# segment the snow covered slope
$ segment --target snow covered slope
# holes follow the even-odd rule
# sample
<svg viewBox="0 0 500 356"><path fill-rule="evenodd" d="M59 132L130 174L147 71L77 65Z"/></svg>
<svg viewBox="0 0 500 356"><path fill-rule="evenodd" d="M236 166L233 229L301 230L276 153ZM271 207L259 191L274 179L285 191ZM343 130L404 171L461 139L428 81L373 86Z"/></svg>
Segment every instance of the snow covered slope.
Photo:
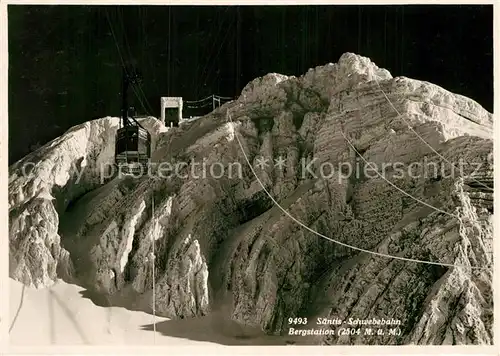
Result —
<svg viewBox="0 0 500 356"><path fill-rule="evenodd" d="M97 306L83 296L85 289L59 280L50 288L41 289L23 288L21 283L10 279L10 319L14 321L9 340L11 346L60 346L89 345L184 346L223 345L235 345L268 344L285 345L285 338L269 337L258 331L243 328L229 321L225 321L215 313L209 316L181 321L175 321L138 311L133 311L118 307L103 307ZM154 334L152 324L155 319L157 324L157 332ZM22 299L22 308L19 307Z"/></svg>

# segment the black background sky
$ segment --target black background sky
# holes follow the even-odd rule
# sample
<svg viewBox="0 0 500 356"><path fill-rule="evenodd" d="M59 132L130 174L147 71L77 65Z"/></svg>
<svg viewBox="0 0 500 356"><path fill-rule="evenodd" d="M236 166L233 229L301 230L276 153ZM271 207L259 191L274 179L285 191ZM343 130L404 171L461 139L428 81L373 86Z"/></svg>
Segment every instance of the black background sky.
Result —
<svg viewBox="0 0 500 356"><path fill-rule="evenodd" d="M9 67L9 162L13 163L28 153L38 144L43 144L60 135L73 125L103 116L120 114L121 60L117 50L117 44L125 61L134 64L143 76L144 106L133 95L130 99L140 113L160 115L160 96L181 96L186 100L195 100L215 93L224 96L237 96L245 84L256 77L272 72L301 76L308 68L337 61L344 52L353 52L369 57L379 66L388 69L392 74L429 81L477 101L491 112L493 107L493 6L421 5L387 6L186 6L44 6L10 5L8 9Z"/></svg>

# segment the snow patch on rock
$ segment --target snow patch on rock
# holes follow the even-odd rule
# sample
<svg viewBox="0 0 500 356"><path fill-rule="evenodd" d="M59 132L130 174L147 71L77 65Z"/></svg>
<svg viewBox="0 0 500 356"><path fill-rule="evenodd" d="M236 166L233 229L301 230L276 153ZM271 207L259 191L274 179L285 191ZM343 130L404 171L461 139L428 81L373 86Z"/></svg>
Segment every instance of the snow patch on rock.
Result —
<svg viewBox="0 0 500 356"><path fill-rule="evenodd" d="M125 222L123 229L123 238L120 250L122 251L117 253L122 256L119 261L119 267L122 274L128 261L129 254L131 251L135 233L136 233L136 226L137 222L147 206L143 200L140 205L133 215Z"/></svg>

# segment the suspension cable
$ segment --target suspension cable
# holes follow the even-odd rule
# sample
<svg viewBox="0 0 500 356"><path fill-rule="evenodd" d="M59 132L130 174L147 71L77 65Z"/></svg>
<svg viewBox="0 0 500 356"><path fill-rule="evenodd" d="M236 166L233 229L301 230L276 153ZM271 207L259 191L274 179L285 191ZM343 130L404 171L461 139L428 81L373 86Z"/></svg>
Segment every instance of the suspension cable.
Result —
<svg viewBox="0 0 500 356"><path fill-rule="evenodd" d="M214 64L215 64L224 45L230 34L234 32L235 36L237 34L233 31L232 30L230 26L228 26L228 28L224 37L217 51L217 53L214 58ZM213 70L207 72L206 79L207 81L210 77L210 74L208 73L213 73ZM213 81L217 80L216 79L216 77L215 77Z"/></svg>
<svg viewBox="0 0 500 356"><path fill-rule="evenodd" d="M126 29L124 19L123 11L119 11L118 15L124 39L124 57L133 58L131 48L129 44L128 38L126 34ZM141 85L137 85L137 89L142 96L147 105L149 110L151 110L151 113L154 112L143 90ZM132 65L130 69L133 76L137 76L137 72ZM151 116L148 111L141 102L141 104L145 110L147 114ZM131 86L135 85L131 82Z"/></svg>
<svg viewBox="0 0 500 356"><path fill-rule="evenodd" d="M213 52L216 47L216 45L217 41L214 41L214 45L211 48L207 57L207 61L203 67L202 74L201 72L200 79L202 79L199 84L201 85L203 84L203 80L206 75L205 75L210 63L211 63L211 59ZM219 38L219 34L220 34L223 28L224 22L224 17L230 7L228 5L222 15L223 19L220 23L220 25L217 31L216 39L217 38ZM193 85L194 87L194 82Z"/></svg>
<svg viewBox="0 0 500 356"><path fill-rule="evenodd" d="M153 311L153 317L154 345L156 342L156 319L155 298L155 269L156 265L155 256L155 245L156 239L155 235L156 231L153 231L152 238L153 236L152 247L152 263L153 267L152 267L153 289L153 293L152 299L153 303L152 307ZM153 221L155 221L154 212L154 194L152 197L152 215ZM157 227L155 223L154 228Z"/></svg>
<svg viewBox="0 0 500 356"><path fill-rule="evenodd" d="M348 244L322 234L308 226L293 216L290 212L280 205L268 190L267 190L255 171L252 165L237 134L235 134L235 137L244 157L245 160L254 176L266 195L270 198L274 205L293 221L308 231L318 236L341 246L354 250L376 256L409 262L410 262L454 268L462 268L474 270L487 270L491 269L491 266L475 266L431 261L427 260L423 260L388 254L380 252L365 249L352 245ZM231 109L227 109L226 116L229 123L234 124L234 122L231 116ZM452 215L437 208L434 209L438 212ZM421 201L407 193L405 193L421 203ZM454 215L455 218L460 218Z"/></svg>
<svg viewBox="0 0 500 356"><path fill-rule="evenodd" d="M118 53L120 59L125 72L127 76L129 75L128 70L127 70L125 61L121 53L115 33L107 10L106 8L106 17L113 37ZM131 83L131 87L136 97L139 101L146 113L148 113L148 111L142 100L140 96L133 85Z"/></svg>
<svg viewBox="0 0 500 356"><path fill-rule="evenodd" d="M409 123L403 116L388 97L384 90L382 88L377 78L375 76L374 79L379 89L394 111L398 114L398 118L405 122L409 129L427 146L437 155L443 160L452 166L452 167L457 168L456 166L441 154L434 149L421 135L417 133ZM492 191L494 189L477 180L471 175L469 177L477 183L489 190ZM464 177L463 175L460 176Z"/></svg>

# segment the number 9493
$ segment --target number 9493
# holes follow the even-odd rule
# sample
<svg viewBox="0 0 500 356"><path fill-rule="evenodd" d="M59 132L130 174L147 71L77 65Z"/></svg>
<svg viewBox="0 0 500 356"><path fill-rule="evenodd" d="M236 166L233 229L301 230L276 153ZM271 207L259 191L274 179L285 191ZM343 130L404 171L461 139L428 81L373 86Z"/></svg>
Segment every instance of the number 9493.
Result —
<svg viewBox="0 0 500 356"><path fill-rule="evenodd" d="M303 325L307 324L307 318L304 318L297 317L293 318L288 318L288 324L299 325Z"/></svg>

